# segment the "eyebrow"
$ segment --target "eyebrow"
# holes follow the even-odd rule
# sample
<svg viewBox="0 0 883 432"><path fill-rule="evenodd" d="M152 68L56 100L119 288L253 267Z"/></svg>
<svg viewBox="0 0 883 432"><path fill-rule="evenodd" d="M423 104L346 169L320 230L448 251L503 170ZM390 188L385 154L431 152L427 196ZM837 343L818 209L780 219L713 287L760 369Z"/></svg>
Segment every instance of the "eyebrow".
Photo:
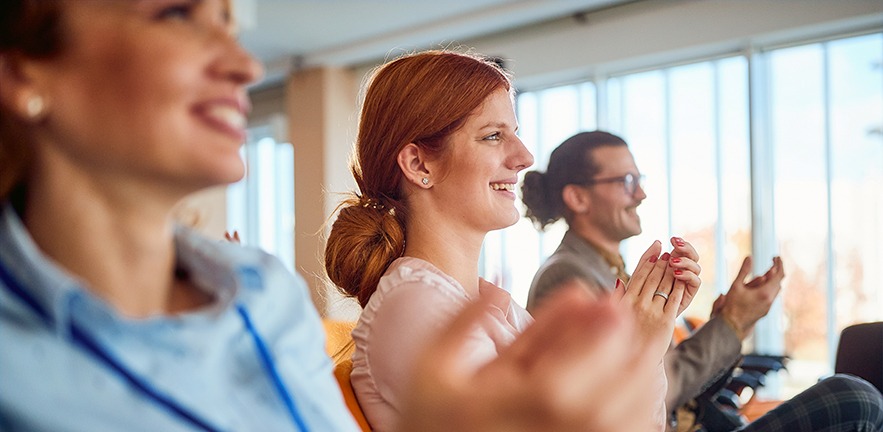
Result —
<svg viewBox="0 0 883 432"><path fill-rule="evenodd" d="M490 129L492 128L497 129L505 129L509 127L510 126L508 123L504 122L490 122L479 128L479 130ZM516 131L520 130L519 129L519 125L516 125L514 129Z"/></svg>

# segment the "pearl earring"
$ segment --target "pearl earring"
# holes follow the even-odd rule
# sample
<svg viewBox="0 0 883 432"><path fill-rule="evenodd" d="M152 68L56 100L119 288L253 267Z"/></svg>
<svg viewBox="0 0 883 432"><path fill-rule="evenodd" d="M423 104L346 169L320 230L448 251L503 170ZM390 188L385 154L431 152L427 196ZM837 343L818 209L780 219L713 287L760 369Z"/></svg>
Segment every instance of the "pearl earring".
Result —
<svg viewBox="0 0 883 432"><path fill-rule="evenodd" d="M428 185L429 183L429 179L425 177L423 177L422 180L422 184L424 185Z"/></svg>
<svg viewBox="0 0 883 432"><path fill-rule="evenodd" d="M26 105L26 112L29 118L34 119L40 116L44 109L44 103L43 98L39 96L33 95L28 98Z"/></svg>

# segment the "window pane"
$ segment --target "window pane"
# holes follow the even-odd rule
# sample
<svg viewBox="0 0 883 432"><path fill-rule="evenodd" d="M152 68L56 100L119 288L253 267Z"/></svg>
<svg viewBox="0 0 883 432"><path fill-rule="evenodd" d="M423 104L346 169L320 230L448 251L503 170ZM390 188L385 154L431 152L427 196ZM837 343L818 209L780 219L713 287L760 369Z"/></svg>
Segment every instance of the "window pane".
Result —
<svg viewBox="0 0 883 432"><path fill-rule="evenodd" d="M770 55L771 62L773 131L776 159L776 225L782 253L788 272L784 289L785 352L793 357L789 391L793 393L814 383L817 378L831 372L839 332L850 323L883 320L883 287L879 282L883 274L883 149L883 69L883 35L876 34L774 51Z"/></svg>
<svg viewBox="0 0 883 432"><path fill-rule="evenodd" d="M785 353L792 356L791 373L786 376L785 389L787 395L795 394L828 372L827 361L829 355L825 331L828 277L827 267L827 193L825 151L824 68L822 46L817 44L775 51L770 54L772 135L775 161L775 209L776 231L780 250L787 272L781 296L784 303Z"/></svg>
<svg viewBox="0 0 883 432"><path fill-rule="evenodd" d="M720 247L717 253L721 255L717 261L718 268L725 269L718 272L715 287L720 293L726 291L740 269L743 258L752 253L751 234L751 197L748 93L748 67L746 58L741 56L724 59L717 62L718 101L717 106L719 114L717 137L719 143L718 162L720 169L719 179L720 184L718 224L720 229L717 241Z"/></svg>
<svg viewBox="0 0 883 432"><path fill-rule="evenodd" d="M621 134L629 143L639 168L647 177L646 192L648 197L639 208L643 230L642 234L624 242L623 252L629 268L634 266L638 257L654 239L665 241L673 235L683 236L695 246L701 257L703 286L686 315L707 318L716 295L726 290L743 257L750 253L750 185L747 95L747 62L743 56L629 75L610 80L612 124L619 125Z"/></svg>
<svg viewBox="0 0 883 432"><path fill-rule="evenodd" d="M830 85L831 210L833 233L833 275L835 295L835 337L847 325L863 322L883 320L883 220L883 33L835 41L828 44L828 65Z"/></svg>
<svg viewBox="0 0 883 432"><path fill-rule="evenodd" d="M717 292L714 288L717 275L716 252L718 209L718 171L716 159L717 116L714 63L705 62L671 69L669 73L670 149L670 178L671 234L685 237L698 251L702 265L701 278L706 281L705 289L701 289L691 305L689 315L707 317ZM661 236L664 246L671 247L664 242L667 236Z"/></svg>
<svg viewBox="0 0 883 432"><path fill-rule="evenodd" d="M240 181L227 187L227 231L237 230L243 243L259 247L278 257L289 270L294 271L294 163L293 148L290 143L278 143L272 137L272 128L268 126L249 128L248 142L242 149L242 155L246 165L246 176Z"/></svg>
<svg viewBox="0 0 883 432"><path fill-rule="evenodd" d="M641 218L642 234L625 241L622 250L627 269L633 269L639 257L653 240L666 238L669 232L669 211L668 156L667 143L668 129L666 75L664 71L654 71L617 78L622 98L620 102L622 130L612 132L619 134L628 142L639 169L646 177L646 184L642 186L648 196L637 210Z"/></svg>

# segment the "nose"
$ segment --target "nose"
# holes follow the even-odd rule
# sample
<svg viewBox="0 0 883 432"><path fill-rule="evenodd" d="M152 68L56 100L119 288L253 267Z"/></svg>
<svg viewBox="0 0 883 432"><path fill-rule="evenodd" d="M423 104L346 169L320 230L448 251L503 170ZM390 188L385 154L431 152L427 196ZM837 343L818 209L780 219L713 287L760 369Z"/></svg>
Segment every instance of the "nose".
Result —
<svg viewBox="0 0 883 432"><path fill-rule="evenodd" d="M639 181L636 186L633 196L638 202L643 201L647 196L643 188L643 187Z"/></svg>
<svg viewBox="0 0 883 432"><path fill-rule="evenodd" d="M224 46L213 66L213 74L219 78L229 80L239 85L246 85L255 82L263 77L264 70L262 65L257 59L244 49L230 32L226 31L219 37L222 37Z"/></svg>
<svg viewBox="0 0 883 432"><path fill-rule="evenodd" d="M534 164L534 157L526 147L521 139L515 136L513 152L509 159L510 161L510 167L516 171L520 171L526 169Z"/></svg>

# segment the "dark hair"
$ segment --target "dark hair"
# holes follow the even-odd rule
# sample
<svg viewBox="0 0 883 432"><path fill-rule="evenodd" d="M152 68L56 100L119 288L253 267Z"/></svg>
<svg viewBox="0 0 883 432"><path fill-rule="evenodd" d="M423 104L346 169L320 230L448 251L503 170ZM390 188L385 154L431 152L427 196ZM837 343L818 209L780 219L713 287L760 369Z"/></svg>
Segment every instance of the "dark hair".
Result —
<svg viewBox="0 0 883 432"><path fill-rule="evenodd" d="M15 67L8 63L16 58L30 58L37 59L50 58L58 54L62 48L60 21L59 0L1 0L0 5L0 55L5 57L5 67ZM28 169L32 157L28 125L13 108L0 104L0 201L10 197L14 191L22 186L23 178Z"/></svg>
<svg viewBox="0 0 883 432"><path fill-rule="evenodd" d="M567 184L586 184L598 173L598 167L592 156L592 150L605 146L627 146L626 142L621 138L608 132L594 131L579 133L565 140L551 154L546 172L532 171L525 174L522 189L522 199L527 209L526 216L534 222L538 229L543 230L548 225L563 217L569 222L569 212L563 201L562 190Z"/></svg>
<svg viewBox="0 0 883 432"><path fill-rule="evenodd" d="M366 304L389 265L404 252L407 204L400 188L403 175L397 161L398 154L408 143L415 143L431 155L442 157L446 149L447 138L461 127L469 116L490 94L501 88L512 91L510 79L507 73L494 63L480 56L449 51L425 51L396 59L378 68L369 82L362 106L355 156L351 168L360 193L354 194L340 205L340 211L332 227L325 249L325 267L327 275L345 294L356 297L362 306Z"/></svg>

